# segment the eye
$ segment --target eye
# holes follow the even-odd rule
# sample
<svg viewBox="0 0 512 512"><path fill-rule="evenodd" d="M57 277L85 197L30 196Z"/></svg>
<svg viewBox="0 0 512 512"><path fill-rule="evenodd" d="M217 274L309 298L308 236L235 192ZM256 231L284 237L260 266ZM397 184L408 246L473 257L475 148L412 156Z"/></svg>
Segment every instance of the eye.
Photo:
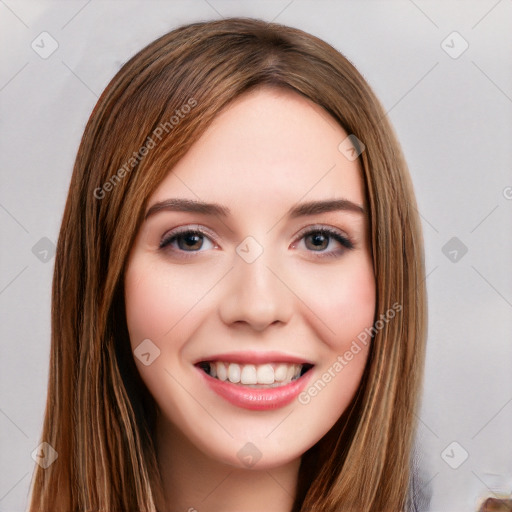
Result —
<svg viewBox="0 0 512 512"><path fill-rule="evenodd" d="M200 249L210 249L214 248L214 244L211 241L206 232L201 229L191 229L189 226L181 229L179 228L168 233L163 237L159 245L160 250L168 248L176 252L200 252ZM206 239L209 242L210 246L203 247Z"/></svg>
<svg viewBox="0 0 512 512"><path fill-rule="evenodd" d="M308 230L300 234L300 241L304 240L304 243L307 249L315 253L320 257L339 257L347 250L353 249L354 246L348 237L341 232L332 228L322 226L318 227L308 228ZM334 250L328 251L324 250L331 246L334 239L335 245L342 246Z"/></svg>
<svg viewBox="0 0 512 512"><path fill-rule="evenodd" d="M298 240L299 242L303 240L306 248L309 252L318 253L314 256L323 257L339 257L347 250L353 249L354 246L350 239L340 231L324 226L309 228L300 234ZM193 253L201 252L201 248L206 250L215 248L216 244L212 242L213 236L209 234L206 230L197 226L194 228L188 227L178 228L164 235L159 245L159 249L172 251L182 257L191 257ZM327 251L326 249L333 246L339 245L337 249ZM296 241L292 246L294 249L297 245ZM207 243L205 248L205 240Z"/></svg>

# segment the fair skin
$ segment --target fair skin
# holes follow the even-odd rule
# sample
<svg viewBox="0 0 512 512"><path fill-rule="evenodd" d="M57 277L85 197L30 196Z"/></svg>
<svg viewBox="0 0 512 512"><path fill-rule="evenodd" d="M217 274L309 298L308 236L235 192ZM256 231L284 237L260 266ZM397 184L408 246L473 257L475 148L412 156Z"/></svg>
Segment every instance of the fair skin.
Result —
<svg viewBox="0 0 512 512"><path fill-rule="evenodd" d="M293 92L264 87L243 95L228 106L160 184L148 201L147 211L152 210L141 227L131 253L125 277L126 316L133 351L146 339L145 353L160 354L147 365L134 357L141 376L154 398L159 411L156 442L166 501L159 509L168 511L229 512L289 512L293 503L301 455L322 438L344 412L357 390L367 359L368 346L364 346L339 370L333 370L334 363L347 351L359 333L373 325L376 293L360 164L347 158L337 147L348 135L317 105ZM220 204L231 211L226 215L168 209L163 201L179 198ZM288 210L306 202L345 199L342 209L289 217ZM245 376L261 371L275 381L266 401L260 402L270 384L229 383L247 366ZM320 378L325 385L308 400L300 399ZM177 227L206 233L176 234ZM277 374L286 370L298 378L292 381ZM322 228L333 230L342 237L340 242L334 235L317 231ZM220 376L219 363L230 373L224 382ZM287 400L272 391L290 390Z"/></svg>

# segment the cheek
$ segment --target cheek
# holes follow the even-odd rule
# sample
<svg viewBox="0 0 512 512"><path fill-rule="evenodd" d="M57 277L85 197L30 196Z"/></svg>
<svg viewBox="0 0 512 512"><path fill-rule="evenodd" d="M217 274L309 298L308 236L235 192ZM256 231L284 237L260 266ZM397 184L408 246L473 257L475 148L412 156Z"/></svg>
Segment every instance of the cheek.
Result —
<svg viewBox="0 0 512 512"><path fill-rule="evenodd" d="M137 344L144 339L148 338L162 341L168 333L175 328L179 329L179 324L198 303L198 299L204 295L207 290L208 279L204 281L198 278L197 274L193 276L186 272L178 271L170 273L168 267L135 259L129 264L125 277L125 301L127 324L132 344Z"/></svg>
<svg viewBox="0 0 512 512"><path fill-rule="evenodd" d="M136 261L129 265L125 278L125 302L127 323L132 345L137 344L145 338L157 339L165 328L170 329L172 319L169 315L169 311L173 311L172 305L173 299L163 283L157 279L155 269Z"/></svg>
<svg viewBox="0 0 512 512"><path fill-rule="evenodd" d="M330 271L324 275L325 286L320 289L316 287L316 293L310 293L311 309L315 314L310 316L310 323L314 325L318 336L323 342L322 358L315 377L299 396L298 401L313 416L319 416L323 419L310 428L317 430L319 436L323 435L339 418L349 405L359 387L366 363L370 347L369 338L365 331L373 325L375 313L376 295L376 287L371 258L352 259L337 272Z"/></svg>
<svg viewBox="0 0 512 512"><path fill-rule="evenodd" d="M131 346L139 373L157 403L162 404L167 402L176 404L185 399L181 395L183 391L169 376L166 370L171 364L174 370L180 365L180 355L191 329L190 321L200 315L200 308L194 306L200 297L205 294L205 285L193 279L189 273L178 270L170 273L169 266L135 256L130 261L124 278L126 319ZM153 345L146 345L145 351L156 357L146 365L136 354L141 352L142 342L148 339L158 348L158 355Z"/></svg>
<svg viewBox="0 0 512 512"><path fill-rule="evenodd" d="M376 298L376 288L372 265L370 260L355 260L352 265L347 265L338 272L329 271L321 278L314 281L324 285L311 287L308 292L308 305L316 317L316 323L323 334L322 339L334 350L341 350L361 333L364 329L372 326L374 321Z"/></svg>

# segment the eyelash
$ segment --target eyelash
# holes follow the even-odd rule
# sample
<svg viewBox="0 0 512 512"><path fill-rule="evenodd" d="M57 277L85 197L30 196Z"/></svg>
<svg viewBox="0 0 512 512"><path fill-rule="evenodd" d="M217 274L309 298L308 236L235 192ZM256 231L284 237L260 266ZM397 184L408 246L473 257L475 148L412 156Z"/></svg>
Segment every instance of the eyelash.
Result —
<svg viewBox="0 0 512 512"><path fill-rule="evenodd" d="M345 250L350 250L354 248L352 241L347 237L343 235L338 231L325 226L308 228L298 235L298 241L312 234L322 234L334 239L345 248L334 252L314 251L310 251L317 257L324 258L339 257L344 254ZM187 227L183 229L179 228L163 237L159 245L159 249L164 250L175 240L179 237L185 235L201 235L209 238L213 238L211 234L204 230L199 228L193 229ZM193 251L184 251L180 249L174 250L188 255L180 255L181 258L187 258L194 257L193 253L203 252L201 250Z"/></svg>

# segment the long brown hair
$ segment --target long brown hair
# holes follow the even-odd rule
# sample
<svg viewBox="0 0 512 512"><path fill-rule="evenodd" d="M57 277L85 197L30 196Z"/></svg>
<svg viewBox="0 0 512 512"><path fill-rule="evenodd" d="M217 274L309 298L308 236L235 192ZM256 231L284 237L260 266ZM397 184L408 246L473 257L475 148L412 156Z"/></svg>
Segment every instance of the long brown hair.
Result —
<svg viewBox="0 0 512 512"><path fill-rule="evenodd" d="M162 490L152 433L157 406L138 375L131 353L125 318L123 280L127 258L144 215L146 202L157 186L226 105L248 90L267 85L295 91L323 107L348 133L356 136L366 146L360 157L367 196L377 294L375 320L398 303L402 311L373 334L368 362L356 397L332 430L303 456L293 512L376 511L399 512L406 506L417 411L423 376L426 328L426 300L422 235L409 175L398 143L381 105L361 75L343 55L322 40L297 29L253 19L235 18L185 25L157 39L128 61L119 71L102 94L89 119L77 155L57 247L52 297L52 343L47 402L41 441L49 443L58 452L58 459L46 469L35 466L30 505L30 512L106 511L154 511Z"/></svg>

